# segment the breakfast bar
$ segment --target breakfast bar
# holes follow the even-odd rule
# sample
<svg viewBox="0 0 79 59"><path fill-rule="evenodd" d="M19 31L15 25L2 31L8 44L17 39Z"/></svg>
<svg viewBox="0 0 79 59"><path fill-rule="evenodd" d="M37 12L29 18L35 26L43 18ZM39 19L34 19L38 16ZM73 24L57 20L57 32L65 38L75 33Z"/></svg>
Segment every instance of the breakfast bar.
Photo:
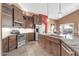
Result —
<svg viewBox="0 0 79 59"><path fill-rule="evenodd" d="M67 35L61 34L47 34L43 33L45 34L39 34L39 41L38 41L40 46L45 50L52 55L57 56L78 56L79 54L79 41L78 37L79 39L78 35L74 35L66 34Z"/></svg>

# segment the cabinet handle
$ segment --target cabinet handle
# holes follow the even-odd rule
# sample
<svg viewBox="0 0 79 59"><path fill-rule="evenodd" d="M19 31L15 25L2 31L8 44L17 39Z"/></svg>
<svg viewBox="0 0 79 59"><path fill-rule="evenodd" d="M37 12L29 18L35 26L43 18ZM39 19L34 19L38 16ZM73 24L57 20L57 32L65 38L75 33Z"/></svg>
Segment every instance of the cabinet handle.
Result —
<svg viewBox="0 0 79 59"><path fill-rule="evenodd" d="M66 52L71 55L75 55L73 53L73 51L71 51L71 49L67 47L67 48L62 45L63 49L65 49Z"/></svg>

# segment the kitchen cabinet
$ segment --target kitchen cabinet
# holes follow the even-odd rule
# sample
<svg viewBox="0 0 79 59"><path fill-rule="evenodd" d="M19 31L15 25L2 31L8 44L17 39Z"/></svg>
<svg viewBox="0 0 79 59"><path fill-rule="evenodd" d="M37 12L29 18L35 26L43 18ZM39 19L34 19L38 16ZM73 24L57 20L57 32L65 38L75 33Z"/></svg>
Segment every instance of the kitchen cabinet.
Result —
<svg viewBox="0 0 79 59"><path fill-rule="evenodd" d="M43 48L45 48L45 40L44 36L40 35L38 35L38 41L39 45Z"/></svg>
<svg viewBox="0 0 79 59"><path fill-rule="evenodd" d="M75 52L63 42L62 44L61 42L61 56L75 56Z"/></svg>
<svg viewBox="0 0 79 59"><path fill-rule="evenodd" d="M2 50L3 54L4 52L8 52L9 51L8 44L8 37L7 37L3 39L2 40Z"/></svg>
<svg viewBox="0 0 79 59"><path fill-rule="evenodd" d="M13 5L12 4L13 8L13 12L14 20L21 22L23 21L23 17L22 10L17 7Z"/></svg>
<svg viewBox="0 0 79 59"><path fill-rule="evenodd" d="M79 56L78 52L76 52L75 55L78 56Z"/></svg>
<svg viewBox="0 0 79 59"><path fill-rule="evenodd" d="M41 25L42 24L41 15L33 15L34 23L34 24Z"/></svg>
<svg viewBox="0 0 79 59"><path fill-rule="evenodd" d="M57 38L52 38L47 36L41 35L40 34L38 38L39 40L38 41L40 46L46 50L50 55L59 56L60 56L60 40L56 39Z"/></svg>
<svg viewBox="0 0 79 59"><path fill-rule="evenodd" d="M34 28L34 22L32 17L30 16L26 16L26 21L25 25L27 26L24 27L29 28Z"/></svg>
<svg viewBox="0 0 79 59"><path fill-rule="evenodd" d="M13 10L13 23L16 22L21 24L22 26L23 29L25 27L24 23L25 23L23 16L23 11L17 7L13 5L12 4ZM13 25L14 27L14 24ZM15 25L15 27L16 27L16 26Z"/></svg>
<svg viewBox="0 0 79 59"><path fill-rule="evenodd" d="M30 41L34 41L34 33L29 33L25 34L27 35L27 40Z"/></svg>
<svg viewBox="0 0 79 59"><path fill-rule="evenodd" d="M1 5L2 7L1 11L2 9L2 15L1 13L2 19L2 27L12 27L13 22L12 17L12 9L11 5L4 3Z"/></svg>
<svg viewBox="0 0 79 59"><path fill-rule="evenodd" d="M51 39L50 44L51 47L50 48L51 54L55 56L60 56L60 47L61 49L60 44L60 40L59 40L55 38L49 38Z"/></svg>
<svg viewBox="0 0 79 59"><path fill-rule="evenodd" d="M17 47L16 36L17 35L11 35L13 36L9 36L9 51L10 51L16 48Z"/></svg>
<svg viewBox="0 0 79 59"><path fill-rule="evenodd" d="M12 35L7 37L3 39L2 40L2 52L4 56L7 52L8 52L16 48L17 47L16 40L16 35Z"/></svg>

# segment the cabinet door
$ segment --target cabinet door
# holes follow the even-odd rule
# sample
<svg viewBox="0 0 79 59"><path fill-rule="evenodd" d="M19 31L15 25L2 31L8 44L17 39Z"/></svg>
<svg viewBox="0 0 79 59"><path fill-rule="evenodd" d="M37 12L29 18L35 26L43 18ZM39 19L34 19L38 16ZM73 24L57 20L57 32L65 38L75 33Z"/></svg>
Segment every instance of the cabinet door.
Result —
<svg viewBox="0 0 79 59"><path fill-rule="evenodd" d="M46 51L51 54L51 41L49 39L45 38L44 42L45 40L45 45L44 43Z"/></svg>
<svg viewBox="0 0 79 59"><path fill-rule="evenodd" d="M42 24L41 17L40 15L33 15L34 23L35 24L41 25Z"/></svg>
<svg viewBox="0 0 79 59"><path fill-rule="evenodd" d="M42 48L46 49L46 47L45 42L46 44L45 39L43 35L38 35L38 40L39 44Z"/></svg>
<svg viewBox="0 0 79 59"><path fill-rule="evenodd" d="M14 20L16 20L20 22L24 21L23 20L23 17L22 10L21 10L15 6L13 6L14 10L13 9L14 13Z"/></svg>
<svg viewBox="0 0 79 59"><path fill-rule="evenodd" d="M51 54L55 56L60 56L60 44L55 43L51 41Z"/></svg>
<svg viewBox="0 0 79 59"><path fill-rule="evenodd" d="M26 23L26 28L34 28L34 26L33 19L29 16L28 18L27 16Z"/></svg>
<svg viewBox="0 0 79 59"><path fill-rule="evenodd" d="M10 36L9 39L9 51L10 51L16 48L17 47L16 42L16 36L14 35L15 36Z"/></svg>
<svg viewBox="0 0 79 59"><path fill-rule="evenodd" d="M28 37L27 35L28 38L28 41L34 41L34 33L27 33Z"/></svg>
<svg viewBox="0 0 79 59"><path fill-rule="evenodd" d="M9 16L12 16L12 8L9 4L5 3L2 3L2 13L3 13Z"/></svg>
<svg viewBox="0 0 79 59"><path fill-rule="evenodd" d="M49 47L50 49L49 50L50 54L56 56L60 56L60 40L57 39L52 37L48 37L48 39L50 42L49 43Z"/></svg>
<svg viewBox="0 0 79 59"><path fill-rule="evenodd" d="M74 56L75 55L74 51L69 48L68 46L63 43L61 46L61 55L64 56Z"/></svg>
<svg viewBox="0 0 79 59"><path fill-rule="evenodd" d="M8 52L9 51L8 48L8 37L2 40L2 51L4 52Z"/></svg>
<svg viewBox="0 0 79 59"><path fill-rule="evenodd" d="M18 22L19 16L19 12L18 7L17 9L14 5L13 8L13 13L14 11L13 15L14 13L13 17L14 15L14 20L17 20Z"/></svg>
<svg viewBox="0 0 79 59"><path fill-rule="evenodd" d="M11 6L10 6L7 4L3 3L2 6L2 27L12 27L13 22L12 19L12 10Z"/></svg>
<svg viewBox="0 0 79 59"><path fill-rule="evenodd" d="M76 56L79 56L79 55L76 51Z"/></svg>
<svg viewBox="0 0 79 59"><path fill-rule="evenodd" d="M59 56L60 56L60 41L54 38L48 37L49 36L39 35L39 42L40 46L44 48L50 55Z"/></svg>

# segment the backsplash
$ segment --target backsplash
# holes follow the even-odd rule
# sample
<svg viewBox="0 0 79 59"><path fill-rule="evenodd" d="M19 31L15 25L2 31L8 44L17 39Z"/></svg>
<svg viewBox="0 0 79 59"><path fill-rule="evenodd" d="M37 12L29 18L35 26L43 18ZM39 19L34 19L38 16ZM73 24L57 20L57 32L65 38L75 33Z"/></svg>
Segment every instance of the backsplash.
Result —
<svg viewBox="0 0 79 59"><path fill-rule="evenodd" d="M12 30L17 30L21 32L19 33L29 33L34 32L34 29L28 28L24 29L26 28L2 28L2 38L4 38L10 35Z"/></svg>

